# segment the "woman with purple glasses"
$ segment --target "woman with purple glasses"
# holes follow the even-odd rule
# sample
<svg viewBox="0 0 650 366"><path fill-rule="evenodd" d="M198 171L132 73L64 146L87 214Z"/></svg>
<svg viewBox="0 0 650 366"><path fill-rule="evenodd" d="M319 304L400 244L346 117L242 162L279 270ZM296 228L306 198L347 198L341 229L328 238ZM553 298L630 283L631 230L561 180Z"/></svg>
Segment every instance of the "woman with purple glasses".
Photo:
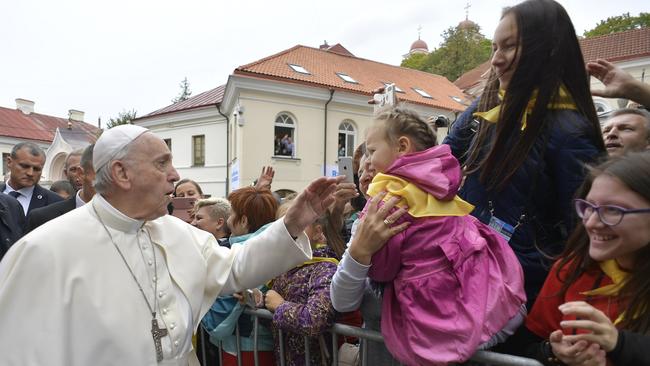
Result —
<svg viewBox="0 0 650 366"><path fill-rule="evenodd" d="M505 350L521 355L535 358L548 365L606 365L608 360L612 365L650 365L650 239L650 152L643 152L612 159L592 169L581 189L580 199L573 201L580 222L568 242L562 257L553 267L525 324L511 339Z"/></svg>

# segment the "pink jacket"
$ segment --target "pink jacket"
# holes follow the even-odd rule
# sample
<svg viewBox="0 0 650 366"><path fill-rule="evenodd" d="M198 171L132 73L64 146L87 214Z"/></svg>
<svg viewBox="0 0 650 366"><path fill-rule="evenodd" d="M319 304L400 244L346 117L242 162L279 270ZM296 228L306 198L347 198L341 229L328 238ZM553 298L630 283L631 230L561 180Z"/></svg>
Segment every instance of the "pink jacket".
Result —
<svg viewBox="0 0 650 366"><path fill-rule="evenodd" d="M382 307L381 329L387 347L396 359L408 365L445 365L451 362L463 362L473 355L477 348L504 327L526 301L523 286L523 273L518 260L506 241L497 233L470 215L414 217L407 213L396 224L410 220L411 224L406 230L390 239L382 249L373 256L369 277L375 281L385 283ZM400 178L416 186L430 195L429 200L440 202L453 200L461 183L462 176L458 161L452 156L448 145L440 145L427 150L407 155L397 160L384 174ZM409 202L409 208L415 207L416 202Z"/></svg>

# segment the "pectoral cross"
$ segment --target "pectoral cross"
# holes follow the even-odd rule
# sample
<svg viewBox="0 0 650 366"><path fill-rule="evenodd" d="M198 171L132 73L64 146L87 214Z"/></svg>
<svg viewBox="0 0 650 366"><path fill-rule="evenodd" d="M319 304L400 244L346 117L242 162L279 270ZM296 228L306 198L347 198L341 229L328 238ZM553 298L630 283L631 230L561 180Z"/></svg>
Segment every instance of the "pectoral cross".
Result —
<svg viewBox="0 0 650 366"><path fill-rule="evenodd" d="M159 328L157 320L154 314L154 318L152 320L152 326L151 331L155 346L157 359L157 362L161 362L163 359L163 353L162 349L161 338L167 335L168 333L167 329L163 328Z"/></svg>

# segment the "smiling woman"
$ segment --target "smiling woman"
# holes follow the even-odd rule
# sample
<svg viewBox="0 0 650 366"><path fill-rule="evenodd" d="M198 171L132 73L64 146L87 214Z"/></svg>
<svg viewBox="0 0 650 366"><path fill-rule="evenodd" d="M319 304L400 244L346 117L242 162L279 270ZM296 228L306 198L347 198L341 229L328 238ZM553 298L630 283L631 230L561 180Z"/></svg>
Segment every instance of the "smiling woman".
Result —
<svg viewBox="0 0 650 366"><path fill-rule="evenodd" d="M646 365L650 362L647 350L650 345L650 338L639 336L650 332L650 311L648 307L650 296L650 151L614 158L592 169L581 191L583 199L576 200L576 212L581 221L567 244L566 250L547 278L538 300L529 315L525 326L513 337L512 350L519 354L544 360L556 358L566 364L581 364L590 360L604 363L605 357L615 365ZM545 338L551 341L539 345Z"/></svg>
<svg viewBox="0 0 650 366"><path fill-rule="evenodd" d="M554 0L529 0L505 9L494 35L493 51L490 75L481 99L465 111L454 124L444 143L450 144L454 156L461 161L467 176L460 193L460 197L477 207L471 214L490 226L497 227L515 251L524 269L526 293L529 307L534 302L551 265L549 258L560 253L571 228L571 198L585 175L584 163L593 161L605 151L598 121L590 94L587 74L574 27L564 8Z"/></svg>

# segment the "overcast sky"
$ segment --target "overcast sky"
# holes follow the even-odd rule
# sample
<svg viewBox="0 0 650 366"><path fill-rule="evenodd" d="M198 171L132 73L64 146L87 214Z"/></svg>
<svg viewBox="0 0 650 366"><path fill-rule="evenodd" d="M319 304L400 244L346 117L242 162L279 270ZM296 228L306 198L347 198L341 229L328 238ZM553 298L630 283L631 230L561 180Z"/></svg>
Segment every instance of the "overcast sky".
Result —
<svg viewBox="0 0 650 366"><path fill-rule="evenodd" d="M430 50L440 45L442 32L465 18L465 1L407 0L344 1L340 0L314 1L305 0L229 1L188 0L178 1L156 0L115 0L105 1L81 0L5 0L0 5L0 106L14 108L16 97L35 101L35 112L65 117L69 108L85 111L85 121L96 124L98 117L105 123L124 109L135 109L140 116L165 106L179 93L179 83L186 76L194 95L225 83L235 68L300 44L317 48L325 39L330 44L341 43L358 57L397 65L418 35L418 26L422 27L421 38L428 43ZM600 19L629 12L633 15L650 11L649 0L562 0L579 34L595 26ZM486 36L492 38L502 7L517 4L517 0L470 0L469 19L479 24Z"/></svg>

